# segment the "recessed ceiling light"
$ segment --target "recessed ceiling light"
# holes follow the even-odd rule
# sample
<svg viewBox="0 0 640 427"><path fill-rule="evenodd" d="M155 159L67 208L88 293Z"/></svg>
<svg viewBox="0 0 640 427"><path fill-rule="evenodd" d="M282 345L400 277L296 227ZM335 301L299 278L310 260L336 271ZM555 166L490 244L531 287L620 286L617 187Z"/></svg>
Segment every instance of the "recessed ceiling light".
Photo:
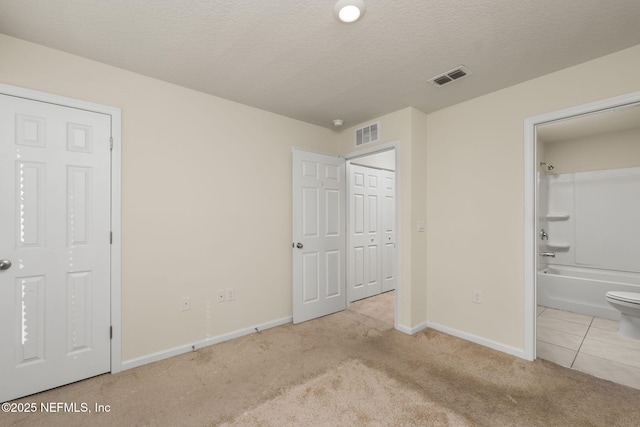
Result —
<svg viewBox="0 0 640 427"><path fill-rule="evenodd" d="M361 0L339 0L334 7L334 14L339 21L346 23L352 23L356 21L361 18L364 14L365 10L365 3Z"/></svg>

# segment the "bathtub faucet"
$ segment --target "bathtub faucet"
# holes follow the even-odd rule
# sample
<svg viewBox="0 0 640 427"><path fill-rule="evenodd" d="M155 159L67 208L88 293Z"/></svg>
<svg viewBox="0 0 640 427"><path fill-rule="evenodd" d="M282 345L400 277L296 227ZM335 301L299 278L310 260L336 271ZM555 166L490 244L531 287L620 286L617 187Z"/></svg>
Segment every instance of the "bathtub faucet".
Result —
<svg viewBox="0 0 640 427"><path fill-rule="evenodd" d="M554 257L555 259L555 253L553 252L542 252L540 255L544 257Z"/></svg>
<svg viewBox="0 0 640 427"><path fill-rule="evenodd" d="M543 229L542 228L540 232L541 240L546 240L544 239L548 240L548 236L547 232Z"/></svg>

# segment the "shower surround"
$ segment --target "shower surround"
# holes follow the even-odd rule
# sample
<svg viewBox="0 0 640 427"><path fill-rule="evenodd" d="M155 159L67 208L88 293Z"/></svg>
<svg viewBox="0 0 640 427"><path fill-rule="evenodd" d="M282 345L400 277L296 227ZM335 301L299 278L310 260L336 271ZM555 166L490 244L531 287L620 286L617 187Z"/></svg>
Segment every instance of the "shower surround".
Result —
<svg viewBox="0 0 640 427"><path fill-rule="evenodd" d="M640 292L640 167L610 170L550 175L539 174L539 225L549 237L539 240L539 252L554 253L555 257L539 257L537 280L537 297L539 305L617 320L620 314L608 305L605 299L605 292L613 290L631 292Z"/></svg>

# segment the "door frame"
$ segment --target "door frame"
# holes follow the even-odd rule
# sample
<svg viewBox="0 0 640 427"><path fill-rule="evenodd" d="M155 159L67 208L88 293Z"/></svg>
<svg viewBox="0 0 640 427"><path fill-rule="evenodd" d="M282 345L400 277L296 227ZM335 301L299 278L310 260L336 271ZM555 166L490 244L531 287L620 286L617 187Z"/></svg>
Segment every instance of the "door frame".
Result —
<svg viewBox="0 0 640 427"><path fill-rule="evenodd" d="M121 227L121 110L117 108L52 94L0 83L0 94L93 112L109 115L111 124L111 136L113 140L110 163L111 171L111 204L110 209L112 240L110 247L110 312L112 332L112 338L110 343L111 373L115 374L122 370L121 325L121 276L122 266Z"/></svg>
<svg viewBox="0 0 640 427"><path fill-rule="evenodd" d="M640 91L560 110L525 119L524 124L524 262L524 305L523 309L524 319L524 341L523 355L525 359L532 361L536 359L536 322L537 288L538 250L537 229L538 205L537 172L538 168L537 149L536 126L543 124L625 107L640 103Z"/></svg>
<svg viewBox="0 0 640 427"><path fill-rule="evenodd" d="M395 151L395 204L396 252L396 282L394 308L394 328L398 329L400 322L400 304L399 304L402 285L400 264L401 254L401 247L400 243L401 239L400 218L400 201L401 193L399 184L401 175L400 166L400 145L399 141L394 141L385 143L347 153L341 156L346 160L345 172L346 178L346 188L348 189L350 185L350 174L351 160L358 158L393 150ZM349 198L347 196L346 207L346 218L349 218L351 206ZM346 230L347 248L350 232L350 221L346 220ZM346 256L346 262L347 268L346 273L348 278L350 264L350 255L348 250ZM347 298L347 309L350 304L346 289L345 298Z"/></svg>

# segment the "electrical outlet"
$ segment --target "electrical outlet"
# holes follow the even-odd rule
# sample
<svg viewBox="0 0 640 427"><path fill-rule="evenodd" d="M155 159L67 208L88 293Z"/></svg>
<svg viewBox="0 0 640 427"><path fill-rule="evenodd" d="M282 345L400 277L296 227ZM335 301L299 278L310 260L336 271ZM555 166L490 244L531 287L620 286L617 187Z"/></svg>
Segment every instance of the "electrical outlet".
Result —
<svg viewBox="0 0 640 427"><path fill-rule="evenodd" d="M189 297L184 297L182 300L181 308L182 306L182 311L187 311L191 310L191 298Z"/></svg>
<svg viewBox="0 0 640 427"><path fill-rule="evenodd" d="M482 295L481 291L477 290L473 290L472 293L472 302L474 303L481 304L482 302Z"/></svg>
<svg viewBox="0 0 640 427"><path fill-rule="evenodd" d="M235 298L235 288L227 288L226 291L226 300L229 301L233 301Z"/></svg>
<svg viewBox="0 0 640 427"><path fill-rule="evenodd" d="M223 303L225 300L225 291L219 291L217 295L217 299L218 303Z"/></svg>

